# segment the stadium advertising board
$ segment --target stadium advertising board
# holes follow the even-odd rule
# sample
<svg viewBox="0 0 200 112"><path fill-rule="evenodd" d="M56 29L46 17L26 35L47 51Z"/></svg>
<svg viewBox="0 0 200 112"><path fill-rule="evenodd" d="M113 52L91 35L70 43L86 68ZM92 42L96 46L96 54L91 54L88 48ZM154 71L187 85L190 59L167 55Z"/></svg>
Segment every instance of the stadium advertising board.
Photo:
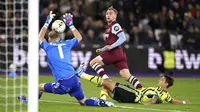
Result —
<svg viewBox="0 0 200 112"><path fill-rule="evenodd" d="M138 49L134 47L130 47L129 49L125 49L125 51L127 55L127 61L131 72L148 73L155 72L157 68L157 64L161 64L162 60L161 56L162 50L158 48L150 48ZM176 50L175 53L175 69L174 71L178 73L195 74L200 74L200 53L198 52L193 52L189 51L182 49L184 50ZM98 55L95 52L96 49L90 47L86 47L84 48L77 48L73 49L72 54L72 63L75 68L77 68L81 62L85 62L85 68L88 72L92 72L93 71L89 65L89 61ZM15 47L14 52L14 62L18 67L23 66L27 66L27 55L25 50L19 49L19 47ZM39 59L40 72L48 72L50 71L48 67L46 54L41 48L39 51ZM107 66L105 68L107 72L116 72L116 69L112 66Z"/></svg>

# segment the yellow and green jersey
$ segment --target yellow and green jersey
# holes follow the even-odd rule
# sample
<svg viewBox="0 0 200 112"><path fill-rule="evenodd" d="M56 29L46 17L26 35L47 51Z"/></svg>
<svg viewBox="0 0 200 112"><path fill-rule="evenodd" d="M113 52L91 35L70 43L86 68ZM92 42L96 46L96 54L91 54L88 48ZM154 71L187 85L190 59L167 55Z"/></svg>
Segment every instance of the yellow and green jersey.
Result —
<svg viewBox="0 0 200 112"><path fill-rule="evenodd" d="M169 102L169 104L172 100L171 96L170 95L167 91L163 90L159 87L150 87L139 89L131 88L130 86L121 84L119 83L117 83L114 89L114 92L113 99L119 102L128 103L137 103L148 102L148 101L152 100L152 99L154 95L158 96L158 99L156 103Z"/></svg>
<svg viewBox="0 0 200 112"><path fill-rule="evenodd" d="M141 103L142 102L146 102L150 101L153 97L155 95L157 95L159 98L157 102L156 103L168 102L169 104L172 100L172 97L170 95L167 91L163 90L159 87L146 87L148 88L143 88L139 90L140 89L135 89L136 97L135 102Z"/></svg>

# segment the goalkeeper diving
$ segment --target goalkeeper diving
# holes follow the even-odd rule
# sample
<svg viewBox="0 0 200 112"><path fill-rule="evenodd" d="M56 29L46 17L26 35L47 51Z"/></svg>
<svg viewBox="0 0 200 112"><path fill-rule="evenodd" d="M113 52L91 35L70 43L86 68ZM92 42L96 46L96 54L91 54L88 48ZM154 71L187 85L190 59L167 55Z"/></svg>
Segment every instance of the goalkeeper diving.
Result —
<svg viewBox="0 0 200 112"><path fill-rule="evenodd" d="M168 88L172 86L174 82L173 78L170 78L172 77L166 75L161 77L158 82L158 86L156 87L144 87L140 89L131 88L130 86L121 84L119 82L115 82L110 80L105 80L100 77L87 74L83 71L83 69L84 63L82 63L77 70L78 74L78 77L85 79L97 85L97 87L99 87L104 86L108 93L111 98L121 103L134 103L151 104L162 103L167 102L173 104L189 104L191 103L187 100L177 100L172 98L168 92Z"/></svg>
<svg viewBox="0 0 200 112"><path fill-rule="evenodd" d="M73 24L73 16L69 13L64 14L64 20L63 20L73 33L74 37L73 39L65 40L61 40L59 33L52 30L48 35L48 41L44 38L47 30L55 15L51 11L48 16L46 21L39 34L40 45L45 51L47 55L48 59L48 64L53 74L55 81L53 82L43 83L39 85L39 100L40 98L44 92L63 95L68 94L72 97L76 98L76 99L81 105L92 106L98 106L105 107L114 106L114 104L110 102L100 99L93 99L95 98L86 99L80 83L77 77L76 76L77 72L74 70L71 59L72 58L71 53L71 49L74 47L79 45L79 43L82 39L82 37L79 32L75 27ZM28 102L28 98L24 96L19 96L18 99L26 103Z"/></svg>

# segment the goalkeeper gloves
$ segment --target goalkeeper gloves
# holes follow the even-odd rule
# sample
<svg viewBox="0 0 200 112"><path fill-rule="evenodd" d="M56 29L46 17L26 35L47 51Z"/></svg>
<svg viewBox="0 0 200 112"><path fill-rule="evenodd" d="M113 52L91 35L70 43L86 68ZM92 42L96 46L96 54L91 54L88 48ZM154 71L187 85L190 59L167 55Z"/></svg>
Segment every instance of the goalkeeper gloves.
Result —
<svg viewBox="0 0 200 112"><path fill-rule="evenodd" d="M46 21L44 25L44 27L48 28L49 25L55 16L56 15L52 13L54 12L50 11L49 15L47 17Z"/></svg>
<svg viewBox="0 0 200 112"><path fill-rule="evenodd" d="M71 13L66 13L63 15L64 19L63 20L68 27L72 30L76 29L75 28L73 24L73 15L69 14Z"/></svg>

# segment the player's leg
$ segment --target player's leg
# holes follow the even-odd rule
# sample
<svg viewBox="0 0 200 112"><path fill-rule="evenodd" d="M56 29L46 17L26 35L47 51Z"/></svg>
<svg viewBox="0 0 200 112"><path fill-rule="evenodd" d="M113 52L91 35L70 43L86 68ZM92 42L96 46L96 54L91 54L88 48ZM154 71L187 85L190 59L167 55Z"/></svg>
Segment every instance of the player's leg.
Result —
<svg viewBox="0 0 200 112"><path fill-rule="evenodd" d="M142 85L141 84L136 77L131 75L129 71L127 63L125 59L124 60L114 64L114 65L118 70L120 74L124 79L130 83L137 89L142 88Z"/></svg>
<svg viewBox="0 0 200 112"><path fill-rule="evenodd" d="M45 83L41 83L43 84L39 84L39 93L38 98L40 99L44 91L45 91L44 88Z"/></svg>
<svg viewBox="0 0 200 112"><path fill-rule="evenodd" d="M81 105L92 106L101 106L105 107L114 106L114 104L110 102L98 99L94 99L94 98L87 99L84 97L84 93L81 87L81 83L79 82L77 77L75 77L77 76L73 77L73 82L71 82L73 87L72 86L72 90L68 93L73 97L74 97L78 100Z"/></svg>
<svg viewBox="0 0 200 112"><path fill-rule="evenodd" d="M52 90L54 82L53 83L49 82L50 83L43 83L39 84L39 88L38 99L40 99L43 93L44 92L53 93L53 90ZM23 102L26 103L28 103L28 98L26 96L22 95L20 95L19 97L18 95L18 99Z"/></svg>
<svg viewBox="0 0 200 112"><path fill-rule="evenodd" d="M104 68L102 67L104 64L105 63L101 60L105 60L104 61L106 60L106 55L109 53L104 53L104 54L96 56L95 58L90 61L90 65L97 74L105 79L106 79L110 78L106 75Z"/></svg>
<svg viewBox="0 0 200 112"><path fill-rule="evenodd" d="M121 71L119 72L122 77L127 81L133 85L136 89L139 89L143 87L141 83L140 83L136 77L130 74L129 69L121 69L123 70L119 70Z"/></svg>
<svg viewBox="0 0 200 112"><path fill-rule="evenodd" d="M103 85L100 92L100 99L107 100L107 99L109 95L107 90Z"/></svg>
<svg viewBox="0 0 200 112"><path fill-rule="evenodd" d="M101 66L104 65L103 60L102 62L103 59L100 55L94 58L94 59L90 61L90 65L96 72L99 76L103 77L103 79L110 79L105 73L104 68ZM105 90L103 86L100 93L100 98L106 100L108 96L108 94L106 90Z"/></svg>
<svg viewBox="0 0 200 112"><path fill-rule="evenodd" d="M85 99L79 100L79 102L81 105L90 106L95 106L106 107L110 107L114 106L114 103L104 100L100 99L92 98L87 98L89 99L83 98Z"/></svg>
<svg viewBox="0 0 200 112"><path fill-rule="evenodd" d="M84 66L79 66L78 71L77 69L78 74L78 78L79 77L83 79L87 80L93 83L94 84L96 84L98 88L99 87L104 86L106 90L109 90L107 91L112 93L116 84L117 83L110 80L106 80L101 78L102 77L86 74L88 73L83 72L83 71L82 67Z"/></svg>
<svg viewBox="0 0 200 112"><path fill-rule="evenodd" d="M57 82L49 82L47 83L43 83L39 84L39 97L38 98L40 99L43 93L43 92L52 93L53 93L53 88L56 83Z"/></svg>
<svg viewBox="0 0 200 112"><path fill-rule="evenodd" d="M106 75L104 70L102 66L103 65L105 64L106 65L112 64L117 61L119 57L117 57L113 58L114 54L111 52L104 52L104 53L100 55L93 59L90 63L90 65L97 73L98 74L104 79L106 79L110 80L110 78ZM100 98L106 100L108 96L108 94L105 90L103 86L102 89L100 93Z"/></svg>

